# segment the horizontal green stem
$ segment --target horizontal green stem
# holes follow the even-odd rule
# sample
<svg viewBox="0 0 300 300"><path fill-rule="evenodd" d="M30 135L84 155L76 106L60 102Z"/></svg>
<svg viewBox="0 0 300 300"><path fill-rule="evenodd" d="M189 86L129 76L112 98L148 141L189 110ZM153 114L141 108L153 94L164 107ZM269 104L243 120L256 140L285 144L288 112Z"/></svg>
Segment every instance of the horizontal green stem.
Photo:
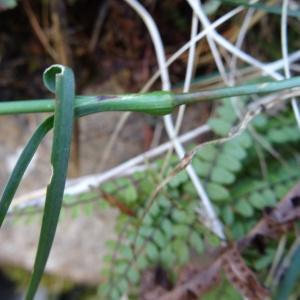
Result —
<svg viewBox="0 0 300 300"><path fill-rule="evenodd" d="M174 100L176 103L176 105L189 104L196 103L200 101L211 100L232 97L242 96L256 94L264 94L271 93L293 88L298 87L300 88L300 76L289 79L272 82L267 82L256 84L243 85L234 87L229 87L196 92L195 93L177 94L174 95Z"/></svg>
<svg viewBox="0 0 300 300"><path fill-rule="evenodd" d="M140 94L134 94L114 96L77 96L75 99L75 111L78 116L82 116L104 111L125 111L142 112L157 115L164 115L170 113L177 106L185 104L191 104L204 101L254 94L265 94L293 88L300 87L300 76L285 80L246 85L201 91L192 93L178 94L160 91L156 92ZM36 100L18 101L0 102L0 115L27 113L54 112L55 104L53 99L38 99Z"/></svg>

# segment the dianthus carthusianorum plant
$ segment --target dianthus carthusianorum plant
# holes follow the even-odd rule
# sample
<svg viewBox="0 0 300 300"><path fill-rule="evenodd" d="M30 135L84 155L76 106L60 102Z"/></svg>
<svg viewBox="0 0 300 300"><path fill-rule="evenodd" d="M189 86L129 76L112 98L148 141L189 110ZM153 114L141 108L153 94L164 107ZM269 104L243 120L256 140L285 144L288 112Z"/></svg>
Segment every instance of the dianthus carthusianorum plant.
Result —
<svg viewBox="0 0 300 300"><path fill-rule="evenodd" d="M172 203L166 194L164 188L168 182L170 187L180 187L181 197L190 197L194 192L186 183L184 168L191 162L191 158L196 155L193 163L199 175L207 179L207 190L225 224L234 224L234 210L244 216L253 216L253 206L258 208L277 203L268 193L269 187L262 183L249 187L247 191L235 189L230 197L226 186L236 182L236 176L242 167L240 161L248 157L249 162L252 154L246 155L246 149L253 145L253 140L244 131L252 118L282 100L298 94L300 83L300 77L274 82L268 82L182 94L161 91L149 93L112 96L76 96L74 76L72 70L61 65L53 65L44 72L43 80L46 87L55 94L55 99L9 102L0 102L0 115L41 112L54 112L36 130L24 149L10 177L2 195L0 203L0 224L2 225L12 200L25 172L27 167L39 145L47 133L53 128L53 138L51 162L53 172L47 191L39 242L31 280L25 300L33 299L42 276L53 241L61 209L68 165L73 123L74 119L90 114L108 111L131 111L159 115L166 115L182 104L191 104L203 101L223 99L216 118L211 120L211 125L215 132L222 136L217 142L202 146L200 153L196 154L201 147L197 147L171 170L167 180L162 182L154 195L148 195L149 202L138 200L131 206L136 219L131 225L129 215L125 219L128 224L128 238L121 248L122 256L111 272L108 287L103 293L109 298L117 299L128 289L128 280L133 283L139 280L139 267L149 265L144 261L139 261L135 247L144 246L140 252L146 251L152 261L163 261L170 266L178 256L182 263L187 261L189 249L187 239L192 246L202 252L202 234L213 235L208 228L196 220L195 202ZM252 107L239 123L235 115L231 113L229 98L238 96L246 101L244 105L251 106L244 95L271 94L264 101ZM240 237L254 224L250 222L245 229L240 221L236 221L235 226L230 234L234 237ZM261 131L266 133L272 142L281 142L280 135L272 135L270 129L261 124ZM281 134L283 140L295 137L292 129ZM286 177L298 177L290 167L290 172L286 172ZM234 206L227 199L233 197L238 199ZM122 280L117 280L116 288L112 289L118 273ZM245 199L247 193L251 194L250 200L251 206ZM290 90L290 93L280 94L282 90ZM132 260L134 266L133 270L128 262ZM261 192L252 193L253 187ZM177 254L172 252L172 247L178 250ZM158 224L164 231L157 231ZM160 248L165 250L160 257ZM145 240L151 241L145 247ZM152 185L149 177L148 188ZM232 126L236 126L234 130L229 131ZM279 179L284 182L285 178Z"/></svg>

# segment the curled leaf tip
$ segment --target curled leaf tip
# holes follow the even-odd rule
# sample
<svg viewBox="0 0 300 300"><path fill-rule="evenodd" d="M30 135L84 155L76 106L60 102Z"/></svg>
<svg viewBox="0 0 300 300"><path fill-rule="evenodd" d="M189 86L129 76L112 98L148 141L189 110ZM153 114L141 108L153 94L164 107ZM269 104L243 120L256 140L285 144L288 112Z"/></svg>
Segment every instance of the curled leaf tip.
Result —
<svg viewBox="0 0 300 300"><path fill-rule="evenodd" d="M43 82L47 89L53 93L55 93L56 85L56 76L57 74L61 74L65 71L67 67L64 66L59 64L56 64L52 65L45 70L43 74Z"/></svg>

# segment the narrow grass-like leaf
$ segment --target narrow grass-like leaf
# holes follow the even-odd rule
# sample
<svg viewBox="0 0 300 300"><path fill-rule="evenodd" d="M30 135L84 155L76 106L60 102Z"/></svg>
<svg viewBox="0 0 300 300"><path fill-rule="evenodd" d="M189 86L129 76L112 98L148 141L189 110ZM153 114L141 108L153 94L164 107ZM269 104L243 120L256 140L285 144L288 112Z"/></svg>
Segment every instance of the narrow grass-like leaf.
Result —
<svg viewBox="0 0 300 300"><path fill-rule="evenodd" d="M23 150L14 168L1 197L0 204L0 227L1 227L10 205L14 196L23 176L39 145L44 137L47 133L53 126L53 116L48 118L39 126L30 139Z"/></svg>
<svg viewBox="0 0 300 300"><path fill-rule="evenodd" d="M54 120L54 132L52 148L51 161L53 172L51 180L47 189L45 207L40 236L33 272L25 300L29 300L33 299L43 274L50 251L54 238L61 208L67 172L72 132L74 112L74 108L75 89L74 78L72 70L63 66L58 65L54 65L45 71L44 76L44 84L53 92L55 88L56 98L56 106Z"/></svg>
<svg viewBox="0 0 300 300"><path fill-rule="evenodd" d="M286 272L282 281L279 285L277 290L278 292L277 297L274 298L277 300L283 300L288 299L290 294L295 286L299 283L300 269L300 246L298 246L298 247L294 253L293 257L292 257L290 265Z"/></svg>

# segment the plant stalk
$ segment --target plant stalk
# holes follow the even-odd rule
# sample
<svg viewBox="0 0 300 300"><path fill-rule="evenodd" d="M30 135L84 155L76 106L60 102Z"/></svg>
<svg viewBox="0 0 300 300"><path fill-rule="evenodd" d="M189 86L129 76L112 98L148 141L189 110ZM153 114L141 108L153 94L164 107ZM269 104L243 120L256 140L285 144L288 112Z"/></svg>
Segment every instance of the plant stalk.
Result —
<svg viewBox="0 0 300 300"><path fill-rule="evenodd" d="M125 111L142 112L157 115L163 115L171 113L175 107L185 104L191 104L211 100L255 94L266 94L294 88L300 87L300 76L284 80L254 84L242 85L240 86L206 90L197 92L178 94L160 91L148 93L111 96L75 96L75 111L78 116L82 116L104 111ZM37 99L35 100L27 100L0 102L0 115L32 113L54 112L55 108L55 103L54 99Z"/></svg>

